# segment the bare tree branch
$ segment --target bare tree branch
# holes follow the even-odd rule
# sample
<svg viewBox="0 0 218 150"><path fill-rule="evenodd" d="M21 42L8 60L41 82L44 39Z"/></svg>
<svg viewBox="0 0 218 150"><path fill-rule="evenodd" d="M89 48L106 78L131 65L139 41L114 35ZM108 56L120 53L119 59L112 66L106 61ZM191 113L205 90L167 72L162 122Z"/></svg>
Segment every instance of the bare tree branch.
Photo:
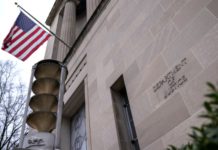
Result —
<svg viewBox="0 0 218 150"><path fill-rule="evenodd" d="M22 116L24 104L25 97L24 92L25 94L25 88L24 84L21 83L17 77L16 66L13 62L9 61L4 62L0 61L0 150L8 150L13 149L15 145L17 145L18 139L19 141L19 135L18 137L21 128Z"/></svg>

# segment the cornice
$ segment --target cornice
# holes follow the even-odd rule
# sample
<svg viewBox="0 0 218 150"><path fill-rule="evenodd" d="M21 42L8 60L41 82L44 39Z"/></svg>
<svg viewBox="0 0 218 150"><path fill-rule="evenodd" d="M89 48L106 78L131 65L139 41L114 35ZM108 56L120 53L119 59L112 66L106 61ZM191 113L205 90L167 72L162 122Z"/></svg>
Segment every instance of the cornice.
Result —
<svg viewBox="0 0 218 150"><path fill-rule="evenodd" d="M64 0L56 0L47 18L45 23L49 26L51 26L52 21L53 21L58 10ZM76 5L79 5L79 0L65 0L65 2L70 1L74 2Z"/></svg>
<svg viewBox="0 0 218 150"><path fill-rule="evenodd" d="M51 24L59 8L63 1L64 0L56 0L47 18L45 23L49 26L51 26Z"/></svg>

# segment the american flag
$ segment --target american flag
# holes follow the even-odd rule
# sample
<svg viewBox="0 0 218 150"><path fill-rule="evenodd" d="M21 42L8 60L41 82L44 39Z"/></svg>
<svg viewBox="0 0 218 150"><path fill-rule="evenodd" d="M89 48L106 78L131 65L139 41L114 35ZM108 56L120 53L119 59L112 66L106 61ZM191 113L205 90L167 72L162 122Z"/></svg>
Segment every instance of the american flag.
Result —
<svg viewBox="0 0 218 150"><path fill-rule="evenodd" d="M40 47L44 42L48 40L48 39L51 35L44 30L35 23L28 17L22 12L21 11L18 17L15 22L10 31L6 37L3 42L2 50L3 50L13 55L19 59L24 61Z"/></svg>

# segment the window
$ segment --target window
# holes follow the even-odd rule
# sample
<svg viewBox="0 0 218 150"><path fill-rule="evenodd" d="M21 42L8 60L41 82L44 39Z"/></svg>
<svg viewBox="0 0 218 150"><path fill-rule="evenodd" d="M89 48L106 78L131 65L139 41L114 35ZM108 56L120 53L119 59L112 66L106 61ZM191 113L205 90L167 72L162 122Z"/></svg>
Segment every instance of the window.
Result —
<svg viewBox="0 0 218 150"><path fill-rule="evenodd" d="M86 86L84 81L82 81L75 91L72 94L69 100L65 103L64 108L64 112L63 114L65 123L63 123L62 128L62 137L61 141L62 147L61 149L66 150L87 150L88 148L88 144L87 139L88 141L87 134L88 130L87 129L87 122L88 117L86 115L86 109L87 105L85 103L85 86Z"/></svg>
<svg viewBox="0 0 218 150"><path fill-rule="evenodd" d="M83 105L73 117L71 121L71 150L87 150L86 132L85 117L85 105Z"/></svg>
<svg viewBox="0 0 218 150"><path fill-rule="evenodd" d="M114 112L117 130L120 147L121 150L140 150L138 142L134 124L132 116L130 107L126 90L124 82L122 75L115 83L111 88L113 102Z"/></svg>

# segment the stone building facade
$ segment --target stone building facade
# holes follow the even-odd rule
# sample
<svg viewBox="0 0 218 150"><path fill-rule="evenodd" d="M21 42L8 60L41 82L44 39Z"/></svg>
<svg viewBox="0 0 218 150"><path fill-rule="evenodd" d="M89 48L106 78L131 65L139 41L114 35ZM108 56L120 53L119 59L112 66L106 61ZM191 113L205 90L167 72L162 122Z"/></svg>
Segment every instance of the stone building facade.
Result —
<svg viewBox="0 0 218 150"><path fill-rule="evenodd" d="M45 58L63 61L67 66L69 72L66 81L66 92L64 98L64 109L61 144L63 150L138 150L163 150L170 144L181 145L189 140L187 135L191 126L204 122L196 117L202 112L203 95L207 90L206 82L209 81L216 84L218 80L218 0L212 0L56 0L46 22L54 32L72 48L70 49L54 38L50 38L47 47Z"/></svg>

